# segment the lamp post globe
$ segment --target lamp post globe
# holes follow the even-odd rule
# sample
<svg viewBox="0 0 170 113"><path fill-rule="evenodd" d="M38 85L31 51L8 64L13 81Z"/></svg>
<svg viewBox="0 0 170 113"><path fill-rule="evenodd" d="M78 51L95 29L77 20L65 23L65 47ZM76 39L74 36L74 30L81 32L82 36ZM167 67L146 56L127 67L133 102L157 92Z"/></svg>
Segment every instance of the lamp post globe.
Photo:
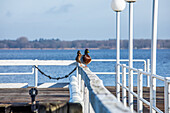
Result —
<svg viewBox="0 0 170 113"><path fill-rule="evenodd" d="M125 0L112 0L111 5L112 9L117 12L120 12L124 10L126 6L126 4Z"/></svg>

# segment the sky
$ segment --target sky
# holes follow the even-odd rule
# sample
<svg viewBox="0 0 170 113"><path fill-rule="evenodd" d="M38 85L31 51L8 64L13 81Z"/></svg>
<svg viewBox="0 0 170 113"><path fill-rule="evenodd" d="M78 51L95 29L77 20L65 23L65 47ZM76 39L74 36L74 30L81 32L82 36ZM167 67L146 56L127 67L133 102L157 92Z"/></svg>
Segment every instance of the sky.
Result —
<svg viewBox="0 0 170 113"><path fill-rule="evenodd" d="M111 0L0 0L0 40L7 39L14 40L22 36L26 36L29 40L33 40L42 38L47 39L58 38L61 40L85 40L83 39L92 40L101 40L116 39L116 14L111 8ZM134 39L151 39L152 33L152 4L153 0L138 0L134 4ZM159 0L159 6L158 29L158 39L170 39L170 0ZM121 12L121 39L128 39L128 4L127 2L125 10Z"/></svg>

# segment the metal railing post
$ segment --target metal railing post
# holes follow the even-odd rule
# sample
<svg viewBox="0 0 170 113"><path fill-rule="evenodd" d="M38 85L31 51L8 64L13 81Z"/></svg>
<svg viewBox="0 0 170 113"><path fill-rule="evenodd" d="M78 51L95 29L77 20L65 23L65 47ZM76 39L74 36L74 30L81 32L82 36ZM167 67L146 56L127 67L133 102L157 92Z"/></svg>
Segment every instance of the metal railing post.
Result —
<svg viewBox="0 0 170 113"><path fill-rule="evenodd" d="M78 86L80 92L80 82L79 81L80 77L79 73L78 62L76 65L76 75L78 82Z"/></svg>
<svg viewBox="0 0 170 113"><path fill-rule="evenodd" d="M34 87L37 87L38 85L38 69L36 68L33 69L35 70L34 77ZM36 67L38 67L37 64Z"/></svg>
<svg viewBox="0 0 170 113"><path fill-rule="evenodd" d="M132 112L133 110L133 94L130 93L130 91L133 92L133 76L131 76L133 73L131 69L129 69L128 82L128 89L129 87L128 98L129 106L131 110ZM131 74L131 72L132 72L132 73Z"/></svg>
<svg viewBox="0 0 170 113"><path fill-rule="evenodd" d="M149 74L150 70L150 59L147 59L147 68L146 70ZM150 87L150 77L151 76L147 75L147 87Z"/></svg>
<svg viewBox="0 0 170 113"><path fill-rule="evenodd" d="M82 95L82 90L81 92L82 88L82 77L81 79L82 74L82 69L80 72L79 70L78 64L77 62L77 67L76 71L78 83L79 92L81 93L81 97Z"/></svg>
<svg viewBox="0 0 170 113"><path fill-rule="evenodd" d="M133 5L134 3L133 2L129 2L129 67L132 68L133 68ZM129 70L129 77L128 75L129 79L128 77L129 81L129 90L133 92L133 70ZM133 110L133 96L130 92L129 95L129 106L131 110L132 112Z"/></svg>
<svg viewBox="0 0 170 113"><path fill-rule="evenodd" d="M165 108L165 113L170 113L170 83L166 78L165 80L164 93L164 98L165 104L164 108L165 106L164 110Z"/></svg>
<svg viewBox="0 0 170 113"><path fill-rule="evenodd" d="M79 74L78 63L76 65L76 75L78 81L79 79Z"/></svg>
<svg viewBox="0 0 170 113"><path fill-rule="evenodd" d="M125 64L123 64L122 69L122 99L124 106L127 106L127 100L126 93L126 89L123 87L126 87L126 67L123 67L127 65Z"/></svg>
<svg viewBox="0 0 170 113"><path fill-rule="evenodd" d="M153 13L152 20L152 41L151 46L152 44L151 49L151 74L156 74L156 58L157 42L157 32L158 16L158 0L153 0L153 11L152 15ZM156 107L156 78L152 77L150 83L151 81L152 88L151 86L152 92L150 92L150 97L151 95L150 99L151 105L150 111L151 113L155 113L155 110L152 109L152 106Z"/></svg>
<svg viewBox="0 0 170 113"><path fill-rule="evenodd" d="M33 69L35 70L34 77L34 87L37 87L38 85L38 69L36 68ZM38 67L38 65L34 65L37 67ZM37 59L34 60L37 61Z"/></svg>
<svg viewBox="0 0 170 113"><path fill-rule="evenodd" d="M117 62L116 71L116 95L119 102L120 100L120 85L117 83L120 83L120 66L118 65L120 62L120 12L117 11L116 14L116 64Z"/></svg>
<svg viewBox="0 0 170 113"><path fill-rule="evenodd" d="M156 78L152 77L154 76L152 74L150 77L150 113L155 113L155 109L154 111L153 106L156 107Z"/></svg>
<svg viewBox="0 0 170 113"><path fill-rule="evenodd" d="M141 69L139 69L137 79L137 95L138 93L137 102L137 107L138 113L143 113L143 102L138 98L143 98L143 76L142 78L143 74L142 75L140 71L144 71Z"/></svg>

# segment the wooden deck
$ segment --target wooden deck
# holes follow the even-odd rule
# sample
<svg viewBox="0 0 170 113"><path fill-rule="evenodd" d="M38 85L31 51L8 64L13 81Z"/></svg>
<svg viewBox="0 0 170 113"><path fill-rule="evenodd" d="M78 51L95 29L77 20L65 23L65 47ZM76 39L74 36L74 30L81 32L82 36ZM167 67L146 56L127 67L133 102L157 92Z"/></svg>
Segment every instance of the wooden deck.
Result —
<svg viewBox="0 0 170 113"><path fill-rule="evenodd" d="M23 112L25 113L25 111L29 111L30 109L31 102L31 98L29 94L29 92L30 88L12 88L8 89L4 88L6 89L0 89L0 113L4 113L5 111L5 109L11 111L9 110L13 109L13 112ZM68 102L70 97L69 96L69 89L67 88L38 88L38 94L36 98L36 100L39 105L43 105L46 106L46 109L54 107L57 108L59 108L63 106ZM19 110L20 108L21 111L18 111L16 109L16 107L20 107ZM25 106L24 110L22 111L22 109L21 108L21 106Z"/></svg>
<svg viewBox="0 0 170 113"><path fill-rule="evenodd" d="M156 104L158 108L164 112L164 87L157 87L156 96ZM145 100L150 101L149 98L150 100L150 88L148 87L143 87L143 95L144 99L147 99ZM106 88L113 94L116 96L116 92L114 91L116 91L114 86L107 86ZM144 109L143 110L144 113L148 113L150 109L149 110L149 105L148 107L145 103L143 106ZM138 98L134 97L134 109L137 110L137 99ZM134 87L134 91L137 92L137 87ZM121 92L120 91L121 94L121 98L122 96L122 89ZM128 94L127 92L127 96L128 98Z"/></svg>
<svg viewBox="0 0 170 113"><path fill-rule="evenodd" d="M5 113L5 108L7 111L9 107L10 108L9 110L13 109L14 111L12 112L17 111L16 108L16 107L25 106L24 110L30 110L31 100L29 93L30 88L11 88L9 89L5 88L0 88L0 113ZM36 102L37 101L39 105L43 105L46 106L46 109L49 108L55 107L55 109L62 107L68 103L70 97L69 96L69 89L67 88L38 88L38 94L36 98ZM157 107L164 111L164 91L163 87L157 87ZM144 87L143 91L143 97L147 100L149 101L149 96L150 94L149 89L148 87ZM113 86L107 86L106 88L113 94L115 95L115 87ZM149 111L149 105L148 107L145 103L144 106L144 113L150 112ZM134 108L136 111L137 107L137 98L134 97ZM138 90L136 89L138 88L134 87L134 91ZM22 110L21 108L18 109ZM128 94L127 95L128 97Z"/></svg>

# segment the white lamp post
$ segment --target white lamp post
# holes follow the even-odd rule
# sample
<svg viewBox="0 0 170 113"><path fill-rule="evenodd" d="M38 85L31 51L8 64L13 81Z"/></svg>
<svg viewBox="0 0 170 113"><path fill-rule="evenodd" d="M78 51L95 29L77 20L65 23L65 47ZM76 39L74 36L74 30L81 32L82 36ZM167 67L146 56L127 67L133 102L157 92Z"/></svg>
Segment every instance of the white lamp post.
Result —
<svg viewBox="0 0 170 113"><path fill-rule="evenodd" d="M158 0L153 0L153 8L152 23L152 41L151 46L152 44L151 49L151 74L156 74L156 58L157 42L157 30L158 14ZM155 110L153 110L152 106L155 106L156 108L156 78L155 78L151 76L151 77L150 81L152 86L150 86L151 90L150 91L150 104L151 102L150 111L151 113L155 113Z"/></svg>
<svg viewBox="0 0 170 113"><path fill-rule="evenodd" d="M132 68L133 68L133 3L137 1L135 0L127 0L125 1L129 3L129 67ZM128 75L129 79L128 78L129 82L128 80L129 89L131 91L133 91L133 71L131 70L129 70L129 77ZM129 94L129 106L131 110L132 112L133 110L133 96L130 92Z"/></svg>
<svg viewBox="0 0 170 113"><path fill-rule="evenodd" d="M120 12L124 10L126 6L126 2L123 0L112 0L111 6L112 8L116 13L116 40L117 42L116 45L117 43L116 48L117 52L116 53L116 63L119 64L120 62ZM117 65L116 68L117 66L116 71L116 85L115 83L116 87L116 95L119 102L120 100L120 85L119 86L118 82L120 83L120 66Z"/></svg>

